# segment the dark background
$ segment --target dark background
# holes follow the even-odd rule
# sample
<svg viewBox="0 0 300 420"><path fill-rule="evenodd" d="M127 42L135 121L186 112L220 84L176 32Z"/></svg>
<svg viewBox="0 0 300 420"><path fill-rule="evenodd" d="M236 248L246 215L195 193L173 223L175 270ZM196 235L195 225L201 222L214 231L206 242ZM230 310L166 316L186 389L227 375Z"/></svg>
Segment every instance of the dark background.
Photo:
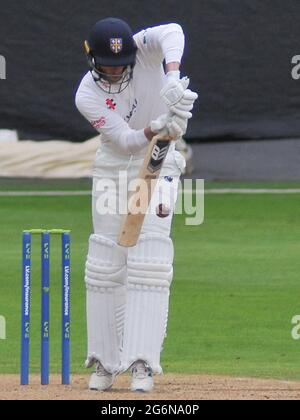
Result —
<svg viewBox="0 0 300 420"><path fill-rule="evenodd" d="M300 53L300 0L189 0L185 1L99 0L25 0L0 0L0 55L5 56L7 63L7 80L0 80L0 128L18 129L22 138L48 139L53 138L69 139L79 141L94 136L95 132L77 111L74 105L74 94L80 78L87 70L82 44L90 28L98 20L112 15L127 20L135 31L162 23L177 22L181 24L186 35L186 48L182 71L191 77L191 87L201 95L186 137L193 140L230 139L260 139L297 137L300 133L300 83L291 78L291 58Z"/></svg>

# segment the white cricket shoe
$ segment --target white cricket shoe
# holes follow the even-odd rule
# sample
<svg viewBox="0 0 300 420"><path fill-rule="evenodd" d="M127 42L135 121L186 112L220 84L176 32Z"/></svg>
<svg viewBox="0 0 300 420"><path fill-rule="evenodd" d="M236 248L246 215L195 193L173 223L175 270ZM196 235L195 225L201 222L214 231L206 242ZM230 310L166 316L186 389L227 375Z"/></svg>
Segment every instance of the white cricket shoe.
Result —
<svg viewBox="0 0 300 420"><path fill-rule="evenodd" d="M104 391L109 390L112 386L115 379L115 376L110 373L106 371L100 362L96 362L96 370L91 376L89 384L89 389L95 391Z"/></svg>
<svg viewBox="0 0 300 420"><path fill-rule="evenodd" d="M153 379L151 367L150 369L145 362L141 361L138 361L133 364L132 368L132 372L131 391L136 392L149 392L153 390Z"/></svg>

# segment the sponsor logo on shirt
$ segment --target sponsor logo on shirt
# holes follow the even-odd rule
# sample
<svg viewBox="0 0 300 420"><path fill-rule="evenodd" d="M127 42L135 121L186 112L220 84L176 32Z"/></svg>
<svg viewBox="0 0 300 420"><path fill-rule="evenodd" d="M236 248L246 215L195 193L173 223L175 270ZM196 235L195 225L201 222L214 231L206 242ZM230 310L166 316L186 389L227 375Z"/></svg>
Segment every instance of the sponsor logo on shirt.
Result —
<svg viewBox="0 0 300 420"><path fill-rule="evenodd" d="M147 42L147 31L146 29L143 33L143 43L146 44Z"/></svg>
<svg viewBox="0 0 300 420"><path fill-rule="evenodd" d="M115 110L117 105L115 101L112 99L106 99L106 104L108 108L108 109L113 110Z"/></svg>
<svg viewBox="0 0 300 420"><path fill-rule="evenodd" d="M106 124L106 120L105 117L101 117L101 118L95 121L91 121L91 125L96 129L100 129L102 127Z"/></svg>
<svg viewBox="0 0 300 420"><path fill-rule="evenodd" d="M137 99L135 99L130 112L124 119L127 123L129 122L135 112L137 108L137 103L138 105Z"/></svg>

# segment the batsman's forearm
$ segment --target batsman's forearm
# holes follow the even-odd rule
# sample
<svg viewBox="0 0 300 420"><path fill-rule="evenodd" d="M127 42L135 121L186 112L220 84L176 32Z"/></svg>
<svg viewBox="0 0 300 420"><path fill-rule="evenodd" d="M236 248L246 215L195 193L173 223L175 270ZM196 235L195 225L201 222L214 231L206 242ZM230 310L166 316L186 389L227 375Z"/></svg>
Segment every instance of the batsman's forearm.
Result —
<svg viewBox="0 0 300 420"><path fill-rule="evenodd" d="M172 62L167 64L166 65L166 73L173 71L179 71L180 69L180 62Z"/></svg>

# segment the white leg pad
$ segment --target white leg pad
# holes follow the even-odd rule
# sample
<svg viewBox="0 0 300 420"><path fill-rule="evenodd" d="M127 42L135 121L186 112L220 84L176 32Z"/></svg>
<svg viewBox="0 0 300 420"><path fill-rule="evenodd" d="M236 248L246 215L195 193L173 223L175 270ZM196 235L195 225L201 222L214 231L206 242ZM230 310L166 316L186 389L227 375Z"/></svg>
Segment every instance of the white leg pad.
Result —
<svg viewBox="0 0 300 420"><path fill-rule="evenodd" d="M147 234L142 235L137 245L133 248L129 249L127 265L128 270L127 291L127 300L125 316L125 322L123 347L121 357L121 370L126 371L136 360L142 360L146 362L154 373L161 373L162 369L160 365L160 355L165 335L168 316L170 286L173 276L173 264L174 252L172 240L169 238L160 234Z"/></svg>
<svg viewBox="0 0 300 420"><path fill-rule="evenodd" d="M123 249L111 240L97 235L90 235L89 251L86 264L86 273L85 278L87 293L87 316L88 338L88 358L86 364L87 367L91 367L96 361L100 361L104 368L110 373L114 374L119 371L120 361L120 350L122 342L126 300L126 280L127 276L126 261L126 255Z"/></svg>

